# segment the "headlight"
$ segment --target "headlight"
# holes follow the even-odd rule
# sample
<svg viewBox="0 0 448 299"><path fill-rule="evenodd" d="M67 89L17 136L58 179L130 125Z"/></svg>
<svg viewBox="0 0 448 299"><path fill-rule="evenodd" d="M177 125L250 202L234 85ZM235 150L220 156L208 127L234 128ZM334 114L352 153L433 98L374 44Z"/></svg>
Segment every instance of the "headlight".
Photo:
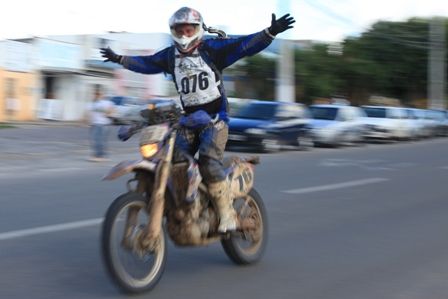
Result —
<svg viewBox="0 0 448 299"><path fill-rule="evenodd" d="M158 151L159 147L158 148L158 143L153 143L149 144L145 144L140 146L140 151L141 155L145 158L150 158L155 155Z"/></svg>
<svg viewBox="0 0 448 299"><path fill-rule="evenodd" d="M245 130L245 133L250 134L257 135L261 135L266 134L266 130L258 128L250 128Z"/></svg>

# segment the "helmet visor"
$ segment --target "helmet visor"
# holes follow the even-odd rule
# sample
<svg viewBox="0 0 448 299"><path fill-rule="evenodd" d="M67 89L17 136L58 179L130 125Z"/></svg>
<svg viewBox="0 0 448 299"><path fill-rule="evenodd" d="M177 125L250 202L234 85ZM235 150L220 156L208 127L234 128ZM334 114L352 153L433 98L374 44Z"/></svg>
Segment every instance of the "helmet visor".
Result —
<svg viewBox="0 0 448 299"><path fill-rule="evenodd" d="M197 24L177 24L172 28L171 29L172 35L178 38L187 37L187 38L192 37L193 37L199 34L200 30L200 26Z"/></svg>

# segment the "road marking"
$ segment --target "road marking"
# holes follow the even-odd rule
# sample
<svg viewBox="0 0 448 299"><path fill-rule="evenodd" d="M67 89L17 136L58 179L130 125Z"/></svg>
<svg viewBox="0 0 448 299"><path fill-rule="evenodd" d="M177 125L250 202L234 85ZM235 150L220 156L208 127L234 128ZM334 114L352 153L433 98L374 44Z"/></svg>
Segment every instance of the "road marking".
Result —
<svg viewBox="0 0 448 299"><path fill-rule="evenodd" d="M29 229L19 230L2 233L0 233L0 241L5 240L14 239L23 237L55 232L68 230L81 228L90 226L94 226L103 222L103 218L99 218L95 219L92 219L74 222L53 225L37 227Z"/></svg>
<svg viewBox="0 0 448 299"><path fill-rule="evenodd" d="M0 241L5 240L14 239L23 237L55 232L68 230L75 229L97 225L103 223L103 218L97 218L95 219L91 219L80 221L73 222L39 227L28 229L12 231L8 232L0 233ZM285 193L294 194L302 194L323 191L345 188L370 184L378 183L390 180L386 178L370 178L366 179L353 181L333 184L296 189L282 191Z"/></svg>
<svg viewBox="0 0 448 299"><path fill-rule="evenodd" d="M320 166L327 167L358 167L362 169L372 170L387 171L394 170L394 169L387 160L367 160L345 159L335 159L329 158L331 159L325 159L321 161ZM381 166L386 164L390 167Z"/></svg>
<svg viewBox="0 0 448 299"><path fill-rule="evenodd" d="M39 169L36 171L47 172L65 172L69 173L70 172L77 171L85 169L86 168L76 167L69 167L65 168L45 168Z"/></svg>
<svg viewBox="0 0 448 299"><path fill-rule="evenodd" d="M364 185L378 183L390 180L386 178L368 178L370 179L365 179L346 182L333 184L310 187L295 189L282 191L285 193L294 194L302 194L315 192L331 190L351 187Z"/></svg>

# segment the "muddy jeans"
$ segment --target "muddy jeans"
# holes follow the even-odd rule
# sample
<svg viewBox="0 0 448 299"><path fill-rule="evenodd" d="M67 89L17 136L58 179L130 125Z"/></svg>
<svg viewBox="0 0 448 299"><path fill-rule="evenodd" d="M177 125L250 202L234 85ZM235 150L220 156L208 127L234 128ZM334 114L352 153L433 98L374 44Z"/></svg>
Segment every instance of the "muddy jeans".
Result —
<svg viewBox="0 0 448 299"><path fill-rule="evenodd" d="M176 147L175 160L179 161L183 160L182 155L182 151L192 156L194 156L198 151L199 155L198 160L201 175L206 183L218 182L224 180L226 176L222 162L224 156L224 152L228 137L228 124L221 120L220 121L198 129L190 129L183 126L178 132L176 140Z"/></svg>

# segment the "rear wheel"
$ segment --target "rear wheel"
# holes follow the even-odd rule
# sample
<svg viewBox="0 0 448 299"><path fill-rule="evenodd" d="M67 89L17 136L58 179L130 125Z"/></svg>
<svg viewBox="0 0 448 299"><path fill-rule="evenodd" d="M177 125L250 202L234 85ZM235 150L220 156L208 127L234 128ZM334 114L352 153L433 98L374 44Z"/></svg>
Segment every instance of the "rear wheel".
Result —
<svg viewBox="0 0 448 299"><path fill-rule="evenodd" d="M226 253L231 260L237 264L241 265L257 263L263 255L268 241L268 226L266 212L261 196L257 193L255 189L252 189L246 197L239 198L234 201L234 207L238 215L239 220L243 227L241 231L231 233L230 236L221 240L222 245Z"/></svg>
<svg viewBox="0 0 448 299"><path fill-rule="evenodd" d="M158 242L149 248L142 245L140 241L149 218L146 207L147 203L144 197L138 193L130 192L117 198L111 205L106 214L102 230L102 250L104 263L112 280L126 293L138 293L150 290L155 286L161 277L165 267L167 251L165 233L163 229Z"/></svg>

